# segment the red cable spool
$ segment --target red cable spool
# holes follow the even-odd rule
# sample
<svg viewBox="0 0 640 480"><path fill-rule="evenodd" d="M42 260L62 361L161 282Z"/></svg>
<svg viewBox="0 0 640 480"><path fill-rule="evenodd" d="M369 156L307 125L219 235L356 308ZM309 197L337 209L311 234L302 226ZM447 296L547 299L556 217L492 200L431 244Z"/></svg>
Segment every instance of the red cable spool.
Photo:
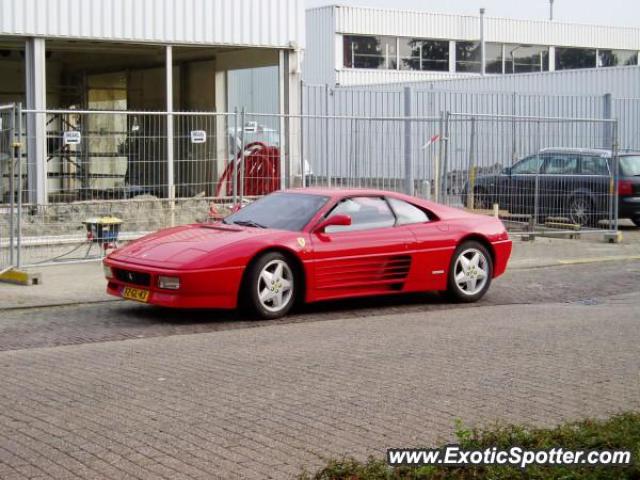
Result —
<svg viewBox="0 0 640 480"><path fill-rule="evenodd" d="M254 142L245 146L244 153L244 176L243 195L248 196L259 196L271 193L280 189L280 152L277 147L268 145L262 142ZM237 184L239 190L241 185L241 172L242 154L238 153L237 157L227 165L219 184L216 196L231 196L233 187L233 175L234 165L236 166ZM225 195L221 195L224 191Z"/></svg>

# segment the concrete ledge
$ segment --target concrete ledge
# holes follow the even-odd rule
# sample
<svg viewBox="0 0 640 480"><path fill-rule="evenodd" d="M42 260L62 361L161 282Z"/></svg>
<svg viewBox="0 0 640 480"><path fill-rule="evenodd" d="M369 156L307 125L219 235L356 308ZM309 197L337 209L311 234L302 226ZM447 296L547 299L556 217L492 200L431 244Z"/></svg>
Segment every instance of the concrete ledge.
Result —
<svg viewBox="0 0 640 480"><path fill-rule="evenodd" d="M0 282L2 282L25 286L40 285L42 284L42 278L40 273L32 273L14 269L11 269L0 274Z"/></svg>

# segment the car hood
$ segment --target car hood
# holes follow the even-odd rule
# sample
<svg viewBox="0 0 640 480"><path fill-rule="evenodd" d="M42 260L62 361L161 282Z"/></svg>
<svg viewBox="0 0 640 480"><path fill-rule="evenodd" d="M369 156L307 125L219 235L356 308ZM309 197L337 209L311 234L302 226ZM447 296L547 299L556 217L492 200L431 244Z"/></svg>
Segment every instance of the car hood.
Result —
<svg viewBox="0 0 640 480"><path fill-rule="evenodd" d="M196 264L200 267L210 266L202 260L215 256L215 252L231 249L238 243L272 235L274 230L252 228L218 224L210 225L191 225L165 229L137 240L111 254L109 258L118 261L122 261L145 265L170 268L187 268Z"/></svg>

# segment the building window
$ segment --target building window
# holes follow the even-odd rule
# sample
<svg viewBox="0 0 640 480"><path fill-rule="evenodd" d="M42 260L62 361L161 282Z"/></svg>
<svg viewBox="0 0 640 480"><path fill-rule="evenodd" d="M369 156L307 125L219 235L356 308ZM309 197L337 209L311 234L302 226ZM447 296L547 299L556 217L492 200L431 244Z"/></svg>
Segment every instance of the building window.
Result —
<svg viewBox="0 0 640 480"><path fill-rule="evenodd" d="M480 42L458 41L460 42L456 42L456 72L466 72L481 73L481 46Z"/></svg>
<svg viewBox="0 0 640 480"><path fill-rule="evenodd" d="M444 41L403 38L399 38L400 69L405 70L436 71L449 71L449 41Z"/></svg>
<svg viewBox="0 0 640 480"><path fill-rule="evenodd" d="M485 62L486 60L485 72L491 74L503 74L503 45L495 43L485 43Z"/></svg>
<svg viewBox="0 0 640 480"><path fill-rule="evenodd" d="M505 44L505 73L509 74L522 73L527 73L545 71L549 71L549 51L548 47L540 46Z"/></svg>
<svg viewBox="0 0 640 480"><path fill-rule="evenodd" d="M598 67L624 66L633 65L638 65L638 52L630 50L598 50Z"/></svg>
<svg viewBox="0 0 640 480"><path fill-rule="evenodd" d="M373 36L358 36L344 35L344 66L348 68L377 69L397 69L397 37Z"/></svg>
<svg viewBox="0 0 640 480"><path fill-rule="evenodd" d="M596 49L572 48L556 47L556 70L591 68L596 68Z"/></svg>

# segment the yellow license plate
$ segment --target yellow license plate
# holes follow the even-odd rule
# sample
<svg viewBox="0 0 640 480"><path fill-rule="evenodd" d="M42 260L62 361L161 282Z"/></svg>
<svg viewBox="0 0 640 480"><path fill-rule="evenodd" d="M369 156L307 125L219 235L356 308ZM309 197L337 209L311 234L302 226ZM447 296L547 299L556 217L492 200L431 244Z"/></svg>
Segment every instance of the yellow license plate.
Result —
<svg viewBox="0 0 640 480"><path fill-rule="evenodd" d="M122 291L122 297L126 299L145 303L149 301L148 300L150 292L147 290L138 289L129 287L125 287Z"/></svg>

